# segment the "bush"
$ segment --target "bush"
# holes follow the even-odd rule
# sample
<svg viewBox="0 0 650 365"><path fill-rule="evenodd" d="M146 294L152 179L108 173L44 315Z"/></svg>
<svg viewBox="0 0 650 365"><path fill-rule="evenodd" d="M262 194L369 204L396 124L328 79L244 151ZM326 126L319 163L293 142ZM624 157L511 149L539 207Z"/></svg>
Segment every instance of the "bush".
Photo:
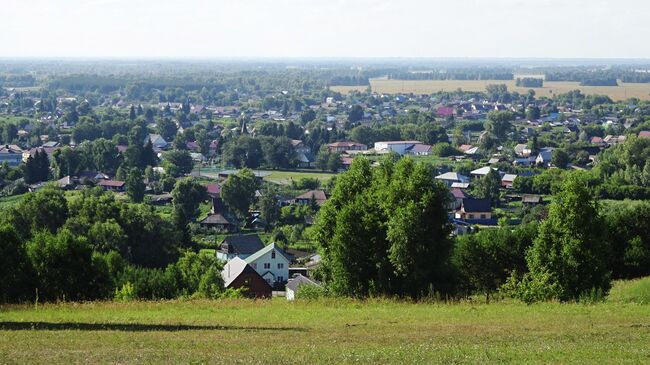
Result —
<svg viewBox="0 0 650 365"><path fill-rule="evenodd" d="M137 299L135 291L135 288L131 282L125 282L120 289L115 288L115 292L114 299L116 301L126 302L131 301Z"/></svg>
<svg viewBox="0 0 650 365"><path fill-rule="evenodd" d="M328 292L326 288L322 286L310 285L300 285L297 290L295 294L296 299L313 300L323 298L328 296Z"/></svg>
<svg viewBox="0 0 650 365"><path fill-rule="evenodd" d="M646 277L640 279L615 281L607 298L608 302L623 303L650 304L650 277Z"/></svg>

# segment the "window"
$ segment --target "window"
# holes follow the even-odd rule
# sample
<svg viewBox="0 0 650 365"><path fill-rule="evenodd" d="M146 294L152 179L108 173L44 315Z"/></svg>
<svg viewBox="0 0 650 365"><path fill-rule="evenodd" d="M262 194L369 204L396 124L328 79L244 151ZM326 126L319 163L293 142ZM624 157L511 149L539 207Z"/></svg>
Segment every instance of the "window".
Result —
<svg viewBox="0 0 650 365"><path fill-rule="evenodd" d="M274 259L275 259L276 255L275 251L272 251L271 254L271 258Z"/></svg>
<svg viewBox="0 0 650 365"><path fill-rule="evenodd" d="M282 276L278 276L277 279L278 282L284 282L284 278Z"/></svg>
<svg viewBox="0 0 650 365"><path fill-rule="evenodd" d="M277 266L278 269L283 269L284 265L283 263L278 263Z"/></svg>
<svg viewBox="0 0 650 365"><path fill-rule="evenodd" d="M474 217L474 215L472 214L468 214L468 219L473 219Z"/></svg>
<svg viewBox="0 0 650 365"><path fill-rule="evenodd" d="M481 214L480 217L482 219L486 219L486 215L485 214Z"/></svg>
<svg viewBox="0 0 650 365"><path fill-rule="evenodd" d="M271 266L270 263L264 263L264 269L270 269Z"/></svg>

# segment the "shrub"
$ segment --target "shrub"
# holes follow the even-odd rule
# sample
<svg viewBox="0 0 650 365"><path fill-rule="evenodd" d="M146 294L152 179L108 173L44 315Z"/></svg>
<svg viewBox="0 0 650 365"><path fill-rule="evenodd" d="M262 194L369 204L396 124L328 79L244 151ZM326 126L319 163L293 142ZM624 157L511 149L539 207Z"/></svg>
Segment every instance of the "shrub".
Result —
<svg viewBox="0 0 650 365"><path fill-rule="evenodd" d="M117 301L126 302L131 301L137 299L134 285L130 282L126 281L128 282L124 283L120 289L115 288L115 292L114 299Z"/></svg>

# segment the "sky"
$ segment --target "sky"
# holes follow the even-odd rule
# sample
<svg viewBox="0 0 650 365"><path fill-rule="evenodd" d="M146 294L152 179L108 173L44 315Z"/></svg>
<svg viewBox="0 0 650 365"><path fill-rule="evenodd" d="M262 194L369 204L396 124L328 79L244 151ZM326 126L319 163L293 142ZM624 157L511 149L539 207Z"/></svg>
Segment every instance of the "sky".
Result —
<svg viewBox="0 0 650 365"><path fill-rule="evenodd" d="M397 57L402 58L650 58L650 1L644 0L285 0L0 0L0 58L26 57L71 58L351 58Z"/></svg>

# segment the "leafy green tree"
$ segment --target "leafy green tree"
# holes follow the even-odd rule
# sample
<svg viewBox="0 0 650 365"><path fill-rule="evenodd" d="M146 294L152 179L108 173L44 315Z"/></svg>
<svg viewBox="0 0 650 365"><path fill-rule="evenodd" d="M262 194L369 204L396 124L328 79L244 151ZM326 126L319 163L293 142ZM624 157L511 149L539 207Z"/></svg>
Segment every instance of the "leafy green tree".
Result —
<svg viewBox="0 0 650 365"><path fill-rule="evenodd" d="M175 122L168 118L162 118L157 124L157 132L167 141L173 141L176 135L178 130Z"/></svg>
<svg viewBox="0 0 650 365"><path fill-rule="evenodd" d="M456 240L453 256L454 265L460 276L461 288L470 292L475 290L484 293L488 302L492 293L505 284L509 276L514 272L522 273L527 271L525 256L526 251L531 245L537 233L537 224L533 223L514 228L505 226L494 229L481 230L476 234L459 236Z"/></svg>
<svg viewBox="0 0 650 365"><path fill-rule="evenodd" d="M134 167L129 170L126 181L126 190L127 194L131 200L136 203L140 203L144 200L145 192L145 185L143 180L142 171L138 168Z"/></svg>
<svg viewBox="0 0 650 365"><path fill-rule="evenodd" d="M207 198L207 188L192 178L185 178L177 181L175 186L171 193L174 210L174 218L179 228L185 228L187 224L191 222L198 214L199 204Z"/></svg>
<svg viewBox="0 0 650 365"><path fill-rule="evenodd" d="M25 248L14 228L8 225L2 225L0 228L0 303L11 302L15 302L23 299L31 293L27 293L27 288L31 288L28 283L30 266L26 254Z"/></svg>
<svg viewBox="0 0 650 365"><path fill-rule="evenodd" d="M178 177L182 175L187 174L191 172L193 167L193 161L191 156L189 152L184 150L173 150L165 153L164 156L163 166L165 167L166 173L174 177Z"/></svg>
<svg viewBox="0 0 650 365"><path fill-rule="evenodd" d="M97 281L105 280L107 275L103 276L93 259L92 250L85 237L72 234L69 230L64 229L55 234L44 231L37 233L27 244L27 253L36 277L39 298L47 300L63 299L68 300L79 300L100 298L108 295L105 285L98 285Z"/></svg>
<svg viewBox="0 0 650 365"><path fill-rule="evenodd" d="M255 193L260 186L259 182L252 171L248 169L242 169L237 174L233 174L229 176L222 186L221 196L225 204L241 219L245 219L248 215L249 208L255 202Z"/></svg>
<svg viewBox="0 0 650 365"><path fill-rule="evenodd" d="M360 105L354 104L350 109L348 113L348 121L351 123L355 123L359 121L363 118L364 113L363 109Z"/></svg>
<svg viewBox="0 0 650 365"><path fill-rule="evenodd" d="M270 184L263 190L263 191L261 196L259 200L259 204L261 216L266 222L268 226L273 226L280 216L280 206L278 198L278 192L276 187Z"/></svg>
<svg viewBox="0 0 650 365"><path fill-rule="evenodd" d="M68 216L68 207L66 199L62 191L51 187L46 187L34 193L27 195L24 200L11 209L7 216L7 220L18 232L20 237L24 240L29 239L33 233L43 230L54 232L58 229L63 226Z"/></svg>
<svg viewBox="0 0 650 365"><path fill-rule="evenodd" d="M110 174L115 172L119 165L120 161L116 145L111 141L104 139L98 139L92 143L92 156L94 165L97 170Z"/></svg>
<svg viewBox="0 0 650 365"><path fill-rule="evenodd" d="M365 159L355 159L350 170L339 176L332 196L321 208L315 228L315 236L319 244L324 261L323 274L333 292L340 295L365 296L372 294L404 295L416 298L432 292L446 290L449 256L451 245L449 238L450 229L446 211L448 189L435 180L431 167L424 164L415 164L411 158L403 158L396 164L392 158L386 158L378 168L371 171L370 162Z"/></svg>
<svg viewBox="0 0 650 365"><path fill-rule="evenodd" d="M565 150L561 149L555 149L552 153L552 157L551 161L552 165L562 169L566 168L568 164L570 159L568 154Z"/></svg>
<svg viewBox="0 0 650 365"><path fill-rule="evenodd" d="M225 143L223 149L222 158L224 162L237 168L247 167L250 168L255 168L259 167L263 160L264 156L260 140L247 135L243 135Z"/></svg>
<svg viewBox="0 0 650 365"><path fill-rule="evenodd" d="M573 173L566 178L559 193L555 195L549 210L548 218L541 224L538 235L527 256L527 261L530 272L528 278L524 278L523 287L540 288L540 295L530 294L535 299L553 299L566 300L577 299L582 295L594 289L606 293L610 286L610 272L607 264L609 255L609 250L605 240L606 234L598 203L591 193L583 174Z"/></svg>
<svg viewBox="0 0 650 365"><path fill-rule="evenodd" d="M511 122L514 121L514 116L511 112L507 111L493 111L488 114L488 119L485 125L485 129L494 136L500 141L504 141L507 137L508 132L510 132L512 128Z"/></svg>
<svg viewBox="0 0 650 365"><path fill-rule="evenodd" d="M480 178L474 183L473 192L476 196L480 198L489 199L492 205L497 205L499 201L500 190L501 186L501 178L496 169L491 169L484 177Z"/></svg>

